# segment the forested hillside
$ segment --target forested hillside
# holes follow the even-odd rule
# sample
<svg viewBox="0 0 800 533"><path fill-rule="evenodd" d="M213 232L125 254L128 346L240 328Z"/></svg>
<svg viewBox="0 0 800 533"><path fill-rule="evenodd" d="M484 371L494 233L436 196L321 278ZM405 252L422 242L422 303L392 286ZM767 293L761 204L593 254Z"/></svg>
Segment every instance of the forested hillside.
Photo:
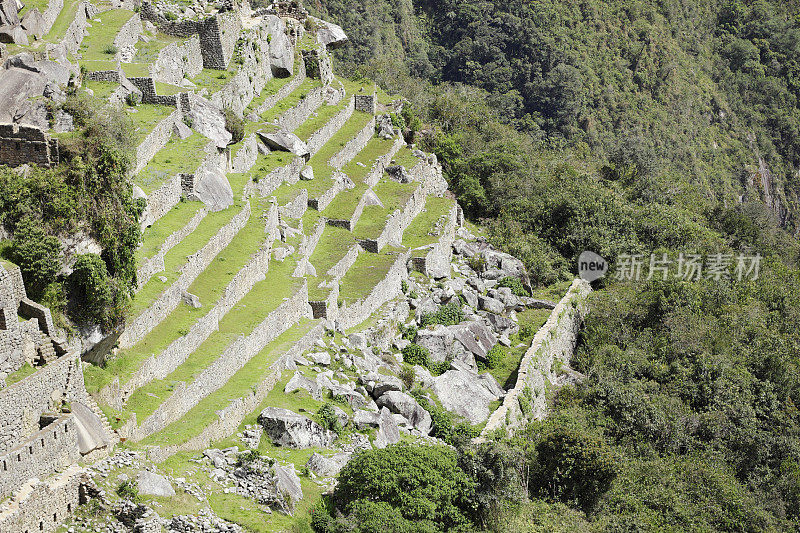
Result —
<svg viewBox="0 0 800 533"><path fill-rule="evenodd" d="M434 496L461 510L457 521L416 522L413 507L388 489L369 505L352 494L334 494L334 501L352 512L346 522L317 524L318 530L371 531L377 516L413 530L462 527L464 516L477 526L499 531L654 530L783 531L797 528L800 512L800 379L798 375L800 276L798 270L798 191L800 187L800 12L797 2L681 1L442 1L328 0L309 7L343 26L352 42L338 52L339 69L372 78L412 103L402 118L407 138L436 153L468 216L486 224L495 243L525 260L534 284L544 284L575 275L579 253L592 249L613 263L625 254L717 254L761 254L759 279L740 280L735 276L620 282L611 277L600 281L573 365L586 377L554 393L550 416L507 441L460 453L453 460L476 484L461 503L446 489ZM343 471L345 487L356 472Z"/></svg>

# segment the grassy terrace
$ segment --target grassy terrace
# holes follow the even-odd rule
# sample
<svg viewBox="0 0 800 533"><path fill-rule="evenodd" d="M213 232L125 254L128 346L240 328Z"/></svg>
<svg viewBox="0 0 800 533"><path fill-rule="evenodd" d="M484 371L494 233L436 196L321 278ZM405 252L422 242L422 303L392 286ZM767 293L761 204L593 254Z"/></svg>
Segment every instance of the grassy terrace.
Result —
<svg viewBox="0 0 800 533"><path fill-rule="evenodd" d="M199 202L181 201L167 213L154 223L151 227L147 228L143 234L141 246L136 251L136 261L138 265L145 259L152 257L160 248L168 236L174 232L185 226L188 221L200 210L203 204Z"/></svg>
<svg viewBox="0 0 800 533"><path fill-rule="evenodd" d="M281 114L295 106L307 96L312 89L322 86L319 80L309 78L305 78L301 84L288 95L284 98L280 100L272 107L260 115L263 122L271 122L279 117Z"/></svg>
<svg viewBox="0 0 800 533"><path fill-rule="evenodd" d="M269 366L273 364L310 330L315 325L315 321L304 318L297 324L290 328L265 347L228 380L225 385L202 400L182 418L145 440L142 444L154 444L171 445L184 442L200 433L208 425L218 419L216 412L226 407L232 399L246 396L266 376Z"/></svg>
<svg viewBox="0 0 800 533"><path fill-rule="evenodd" d="M84 88L91 89L94 94L94 96L102 100L107 100L110 96L119 86L119 84L112 82L90 81L83 81Z"/></svg>
<svg viewBox="0 0 800 533"><path fill-rule="evenodd" d="M189 80L196 85L197 85L198 89L207 88L209 95L213 94L220 90L234 76L235 72L229 70L225 71L204 68L196 77Z"/></svg>
<svg viewBox="0 0 800 533"><path fill-rule="evenodd" d="M322 127L338 113L347 106L351 95L347 94L337 105L327 105L323 104L315 113L296 129L294 133L303 141L307 141L312 134Z"/></svg>
<svg viewBox="0 0 800 533"><path fill-rule="evenodd" d="M81 0L67 0L47 35L43 36L43 40L47 42L54 43L60 41L64 36L69 26L74 20L77 9L81 2Z"/></svg>
<svg viewBox="0 0 800 533"><path fill-rule="evenodd" d="M233 207L217 212L210 213L203 219L195 230L165 255L165 270L149 280L137 293L132 302L129 316L135 317L151 305L166 288L178 278L180 274L179 269L186 263L187 257L197 252L225 225L242 209L241 203L235 203ZM163 282L157 278L165 277L167 281Z"/></svg>
<svg viewBox="0 0 800 533"><path fill-rule="evenodd" d="M551 313L550 309L529 309L517 314L521 332L510 336L511 346L507 347L497 344L504 354L500 364L494 368L488 370L501 386L507 390L513 387L516 383L519 365L531 342L536 331L544 325Z"/></svg>
<svg viewBox="0 0 800 533"><path fill-rule="evenodd" d="M278 78L274 77L267 81L260 94L253 99L247 107L244 113L246 115L258 108L269 97L275 94L283 87L294 79L294 76L290 76L283 78Z"/></svg>
<svg viewBox="0 0 800 533"><path fill-rule="evenodd" d="M437 225L440 219L446 217L454 203L453 199L434 197L427 198L424 210L411 223L404 233L403 240L403 246L413 249L432 244L440 239L440 235L432 235L431 233Z"/></svg>
<svg viewBox="0 0 800 533"><path fill-rule="evenodd" d="M296 291L302 280L290 276L297 263L289 258L282 262L272 261L266 279L256 283L250 292L220 321L219 328L173 372L164 379L152 382L136 391L130 398L127 406L129 410L135 412L139 423L154 412L163 401L170 396L176 383L181 381L190 383L221 355L229 345L242 335L246 336L288 297Z"/></svg>
<svg viewBox="0 0 800 533"><path fill-rule="evenodd" d="M169 116L175 109L171 107L148 104L142 104L135 107L126 106L126 111L134 123L134 130L137 138L137 142L141 142L153 129L159 122Z"/></svg>
<svg viewBox="0 0 800 533"><path fill-rule="evenodd" d="M121 63L121 67L124 73L128 77L150 77L150 63L145 63L136 62L132 63Z"/></svg>
<svg viewBox="0 0 800 533"><path fill-rule="evenodd" d="M204 150L210 140L198 133L194 133L184 140L173 136L166 144L135 177L134 182L148 195L162 185L167 180L179 173L191 174L198 168L206 154Z"/></svg>
<svg viewBox="0 0 800 533"><path fill-rule="evenodd" d="M30 363L26 362L20 368L13 372L8 375L5 380L5 385L9 386L20 381L36 372L36 368L33 367Z"/></svg>
<svg viewBox="0 0 800 533"><path fill-rule="evenodd" d="M398 151L394 157L393 160L395 163L404 167L407 169L411 169L419 162L419 158L413 154L411 150L406 146L402 146Z"/></svg>
<svg viewBox="0 0 800 533"><path fill-rule="evenodd" d="M387 217L397 209L404 205L420 185L418 181L404 184L387 179L375 186L373 190L382 202L384 207L378 206L369 206L365 208L354 230L355 237L359 239L375 239L379 237L385 226Z"/></svg>
<svg viewBox="0 0 800 533"><path fill-rule="evenodd" d="M109 53L111 45L122 26L133 16L133 12L128 10L120 9L114 9L100 13L92 22L92 25L82 43L79 50L85 60L96 60L113 59L115 52Z"/></svg>
<svg viewBox="0 0 800 533"><path fill-rule="evenodd" d="M358 300L367 296L378 283L383 280L402 249L390 247L386 247L381 253L375 254L364 253L360 254L353 265L342 279L340 286L340 300L345 302Z"/></svg>
<svg viewBox="0 0 800 533"><path fill-rule="evenodd" d="M316 270L317 277L313 279L309 278L309 298L313 300L322 300L329 291L317 288L318 283L327 278L327 271L342 259L355 242L351 234L346 229L330 226L326 226L321 237L319 242L310 257L309 260Z"/></svg>
<svg viewBox="0 0 800 533"><path fill-rule="evenodd" d="M188 92L185 88L170 84L156 81L155 84L156 94L161 95L168 96L181 93L182 92Z"/></svg>
<svg viewBox="0 0 800 533"><path fill-rule="evenodd" d="M179 305L173 312L138 343L129 349L120 352L116 358L108 363L106 370L119 377L123 383L141 366L142 362L152 355L159 353L180 336L186 334L193 323L207 314L220 298L229 282L259 248L264 240L263 223L260 218L263 208L254 204L252 213L247 225L237 234L231 242L197 278L187 291L198 296L202 304L202 308L196 309L186 305Z"/></svg>
<svg viewBox="0 0 800 533"><path fill-rule="evenodd" d="M146 32L147 36L151 39L147 42L136 42L136 61L142 63L152 63L156 61L161 50L172 43L182 43L184 39L157 32L153 34Z"/></svg>

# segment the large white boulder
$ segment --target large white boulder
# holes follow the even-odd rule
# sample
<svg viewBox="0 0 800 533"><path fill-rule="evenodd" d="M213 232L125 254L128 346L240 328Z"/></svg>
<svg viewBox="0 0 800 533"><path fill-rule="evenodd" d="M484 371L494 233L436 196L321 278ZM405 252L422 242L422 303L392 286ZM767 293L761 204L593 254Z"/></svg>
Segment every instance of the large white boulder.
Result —
<svg viewBox="0 0 800 533"><path fill-rule="evenodd" d="M295 448L329 447L333 439L331 432L323 428L313 421L306 417L283 408L269 407L262 411L258 417L258 423L263 427L265 432L272 440L277 445Z"/></svg>

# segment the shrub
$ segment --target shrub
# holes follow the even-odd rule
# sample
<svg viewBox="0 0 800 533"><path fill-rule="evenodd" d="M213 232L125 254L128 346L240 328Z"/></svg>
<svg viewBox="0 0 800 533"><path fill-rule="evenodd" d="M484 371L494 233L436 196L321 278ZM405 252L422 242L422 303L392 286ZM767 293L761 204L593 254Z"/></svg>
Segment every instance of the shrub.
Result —
<svg viewBox="0 0 800 533"><path fill-rule="evenodd" d="M475 490L475 483L458 465L456 451L443 446L413 446L398 444L382 449L357 453L339 474L339 481L331 498L337 509L354 515L359 524L372 524L361 531L434 531L438 528L446 530L467 528L471 525L468 517L471 512L470 499Z"/></svg>
<svg viewBox="0 0 800 533"><path fill-rule="evenodd" d="M410 393L424 409L429 412L432 419L432 427L431 436L441 439L446 443L453 446L463 446L479 435L479 431L466 422L455 423L454 418L452 413L430 401L424 396L420 390L414 390Z"/></svg>
<svg viewBox="0 0 800 533"><path fill-rule="evenodd" d="M107 327L111 322L111 317L115 291L105 263L98 254L81 254L76 260L73 266L73 271L69 279L74 296L77 310L76 315L82 318Z"/></svg>
<svg viewBox="0 0 800 533"><path fill-rule="evenodd" d="M169 11L168 11L164 13L164 17L169 21L176 21L178 18L177 14L173 12Z"/></svg>
<svg viewBox="0 0 800 533"><path fill-rule="evenodd" d="M231 145L239 142L244 138L245 126L244 120L240 117L230 108L227 107L223 110L225 119L225 127L232 135Z"/></svg>
<svg viewBox="0 0 800 533"><path fill-rule="evenodd" d="M407 327L400 324L398 327L400 332L403 339L413 342L415 339L417 334L418 328L413 324Z"/></svg>
<svg viewBox="0 0 800 533"><path fill-rule="evenodd" d="M242 453L237 456L236 466L241 467L247 465L256 461L260 458L260 454L255 450L248 450Z"/></svg>
<svg viewBox="0 0 800 533"><path fill-rule="evenodd" d="M118 48L112 44L108 44L110 45L106 45L103 49L103 54L113 55L117 53L118 52Z"/></svg>
<svg viewBox="0 0 800 533"><path fill-rule="evenodd" d="M120 483L117 487L116 492L120 497L134 501L138 501L139 497L138 485L135 480L127 480Z"/></svg>
<svg viewBox="0 0 800 533"><path fill-rule="evenodd" d="M28 292L30 297L36 300L40 298L47 286L55 280L60 267L61 246L57 238L46 234L42 224L31 219L27 218L17 224L14 234L6 253L9 259L19 266Z"/></svg>
<svg viewBox="0 0 800 533"><path fill-rule="evenodd" d="M141 96L134 92L129 92L125 97L125 101L126 105L133 107L138 106L141 102Z"/></svg>
<svg viewBox="0 0 800 533"><path fill-rule="evenodd" d="M455 300L441 306L435 313L426 313L422 315L420 322L421 327L436 324L440 324L445 326L456 325L464 320L464 314L459 300Z"/></svg>
<svg viewBox="0 0 800 533"><path fill-rule="evenodd" d="M487 354L487 364L486 362L488 368L497 368L501 364L505 354L503 350L499 344L495 344L489 351Z"/></svg>
<svg viewBox="0 0 800 533"><path fill-rule="evenodd" d="M409 286L407 281L403 279L402 281L401 279L401 290L403 294L406 294L408 291Z"/></svg>
<svg viewBox="0 0 800 533"><path fill-rule="evenodd" d="M529 296L528 292L523 285L519 278L509 276L501 279L498 284L501 287L507 287L511 289L513 294L520 297Z"/></svg>
<svg viewBox="0 0 800 533"><path fill-rule="evenodd" d="M329 403L324 403L317 412L317 419L321 426L332 431L338 435L342 433L343 428L337 416L333 405Z"/></svg>
<svg viewBox="0 0 800 533"><path fill-rule="evenodd" d="M427 367L429 364L430 353L428 349L412 342L402 350L403 358L404 362L410 365L419 365Z"/></svg>
<svg viewBox="0 0 800 533"><path fill-rule="evenodd" d="M410 366L404 365L401 369L398 376L407 390L412 390L415 380L415 374L414 369Z"/></svg>
<svg viewBox="0 0 800 533"><path fill-rule="evenodd" d="M478 273L482 273L486 268L486 260L483 254L476 254L469 258L467 262L469 267L473 270Z"/></svg>

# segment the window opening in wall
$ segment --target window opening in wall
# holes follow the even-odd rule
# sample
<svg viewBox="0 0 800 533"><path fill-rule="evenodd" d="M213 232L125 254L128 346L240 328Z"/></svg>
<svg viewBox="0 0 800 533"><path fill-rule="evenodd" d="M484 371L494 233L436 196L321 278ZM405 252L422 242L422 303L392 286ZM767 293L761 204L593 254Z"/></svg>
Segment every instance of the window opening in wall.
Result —
<svg viewBox="0 0 800 533"><path fill-rule="evenodd" d="M45 445L45 441L42 437L41 441L41 445L44 449Z"/></svg>
<svg viewBox="0 0 800 533"><path fill-rule="evenodd" d="M32 456L33 452L33 448L32 446L33 445L29 446L29 454L31 454Z"/></svg>
<svg viewBox="0 0 800 533"><path fill-rule="evenodd" d="M55 512L53 515L53 521L56 522L57 522L57 515Z"/></svg>

